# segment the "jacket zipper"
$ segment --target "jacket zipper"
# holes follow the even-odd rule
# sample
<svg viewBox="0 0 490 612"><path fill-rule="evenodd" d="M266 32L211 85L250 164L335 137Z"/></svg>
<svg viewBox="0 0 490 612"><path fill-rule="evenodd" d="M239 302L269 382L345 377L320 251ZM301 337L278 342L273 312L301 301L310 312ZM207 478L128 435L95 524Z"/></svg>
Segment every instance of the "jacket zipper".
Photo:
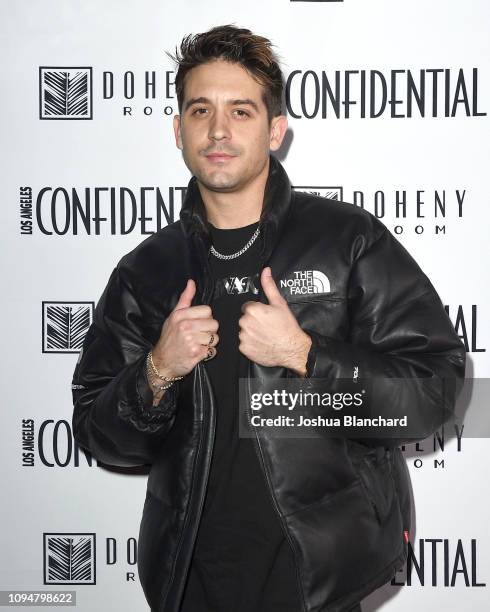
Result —
<svg viewBox="0 0 490 612"><path fill-rule="evenodd" d="M268 492L282 529L289 544L293 557L297 582L299 596L301 603L301 611L306 612L306 607L304 599L300 574L294 548L294 544L287 528L283 521L276 499L272 492L272 486L267 475L266 469L258 439L258 435L255 428L251 423L251 413L250 402L248 402L248 407L246 411L249 427L254 433L253 438L253 445L261 467L261 471L264 478L266 488Z"/></svg>
<svg viewBox="0 0 490 612"><path fill-rule="evenodd" d="M205 470L203 491L198 500L196 520L193 526L193 532L191 535L191 550L193 551L201 516L208 483L212 450L214 446L215 428L213 428L210 435L211 452ZM191 562L192 554L189 554L187 563L182 575L182 579L179 586L178 601L179 608L182 602L183 587L188 574ZM180 553L189 515L191 510L192 498L192 490L191 497L187 511L184 519L182 531L182 537L174 561L174 569ZM203 446L203 434L202 432L204 420L204 410L203 417L200 421L201 425L201 430L192 477L193 481L198 462L201 456L201 449ZM209 281L209 274L205 280L202 303L207 305L211 296L210 291L212 285ZM164 605L174 577L173 575L170 580L163 599L163 605ZM200 362L196 367L203 368Z"/></svg>
<svg viewBox="0 0 490 612"><path fill-rule="evenodd" d="M291 552L293 556L299 596L301 603L301 608L302 612L306 612L306 604L304 598L300 573L295 553L294 544L287 528L283 520L276 500L272 490L272 486L267 475L267 472L258 440L258 435L255 428L251 425L251 411L250 402L248 402L248 408L246 411L249 428L254 432L253 439L253 446L261 467L261 471L265 482L265 486L271 499L273 507L277 515L282 529L289 544ZM265 251L267 242L267 224L264 228L262 237L263 243L263 248L261 254L261 271L269 261L266 261ZM261 301L264 294L261 286L259 286L258 300ZM250 360L247 360L249 365L248 374L248 382L250 379ZM248 385L248 396L250 395L249 390L250 381ZM270 261L270 252L267 258Z"/></svg>
<svg viewBox="0 0 490 612"><path fill-rule="evenodd" d="M191 536L191 545L190 550L193 552L198 529L199 526L206 493L210 470L209 468L212 451L206 463L204 481L201 494L197 502L197 511L196 518ZM182 602L183 587L189 571L192 557L192 553L188 555L188 561L184 571L179 589L179 608ZM201 456L201 449L203 446L203 442L202 425L204 421L204 415L201 421L201 434L198 449L196 455L196 461L192 478L194 481L194 475L197 464ZM190 500L188 511L184 520L183 533L185 533L187 522L190 512L190 506L192 502ZM210 434L210 440L211 448L213 448L214 444L215 429L213 428ZM176 560L180 552L180 549L176 556Z"/></svg>

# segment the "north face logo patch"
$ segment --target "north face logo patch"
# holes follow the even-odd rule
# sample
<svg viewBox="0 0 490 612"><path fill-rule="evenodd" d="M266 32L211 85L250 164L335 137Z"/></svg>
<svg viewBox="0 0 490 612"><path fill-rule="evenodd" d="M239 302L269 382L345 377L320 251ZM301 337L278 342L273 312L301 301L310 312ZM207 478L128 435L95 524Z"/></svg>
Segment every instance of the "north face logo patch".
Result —
<svg viewBox="0 0 490 612"><path fill-rule="evenodd" d="M330 293L330 282L328 278L323 272L316 270L306 270L304 271L294 271L289 278L283 279L280 280L280 288L285 288L289 290L289 295L314 294Z"/></svg>

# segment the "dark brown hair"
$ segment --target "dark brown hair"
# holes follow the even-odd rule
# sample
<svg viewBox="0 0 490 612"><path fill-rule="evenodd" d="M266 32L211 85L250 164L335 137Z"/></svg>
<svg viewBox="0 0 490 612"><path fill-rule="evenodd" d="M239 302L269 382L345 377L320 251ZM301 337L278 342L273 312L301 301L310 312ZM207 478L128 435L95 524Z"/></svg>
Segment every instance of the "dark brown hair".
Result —
<svg viewBox="0 0 490 612"><path fill-rule="evenodd" d="M217 59L222 59L230 62L239 64L248 71L251 76L264 87L263 100L267 108L269 123L272 118L281 114L282 108L283 76L278 60L272 49L272 43L266 38L254 34L248 29L238 28L233 25L215 26L206 32L184 37L180 45L180 52L176 46L175 55L167 54L178 66L175 82L179 110L181 114L184 95L184 83L186 74L195 67Z"/></svg>

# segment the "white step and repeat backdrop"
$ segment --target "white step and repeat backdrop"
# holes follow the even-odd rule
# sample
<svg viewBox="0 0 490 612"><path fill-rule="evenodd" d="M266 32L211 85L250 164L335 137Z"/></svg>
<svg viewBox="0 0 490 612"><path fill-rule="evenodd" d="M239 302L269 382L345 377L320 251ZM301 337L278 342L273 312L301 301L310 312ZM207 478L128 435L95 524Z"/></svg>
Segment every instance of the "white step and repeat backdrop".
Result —
<svg viewBox="0 0 490 612"><path fill-rule="evenodd" d="M442 1L349 0L334 2L194 0L180 3L161 0L42 0L1 0L2 241L3 331L1 459L2 475L0 588L22 590L76 590L78 609L91 612L112 609L128 612L148 610L136 573L137 536L148 475L102 468L74 444L71 431L71 375L94 307L117 260L155 230L178 218L183 192L190 176L172 139L172 117L176 109L173 66L163 52L174 48L185 34L231 22L271 38L280 54L288 85L289 147L283 161L294 185L362 207L379 217L410 251L434 283L468 352L467 378L490 378L490 296L488 285L490 54L490 9L486 0ZM489 610L490 540L488 533L488 440L465 435L464 424L404 450L411 473L416 503L416 517L409 566L390 583L364 601L364 610ZM61 545L83 538L91 559L90 571L76 577L49 573L46 553L51 538ZM75 94L64 104L51 100L48 92L70 79Z"/></svg>

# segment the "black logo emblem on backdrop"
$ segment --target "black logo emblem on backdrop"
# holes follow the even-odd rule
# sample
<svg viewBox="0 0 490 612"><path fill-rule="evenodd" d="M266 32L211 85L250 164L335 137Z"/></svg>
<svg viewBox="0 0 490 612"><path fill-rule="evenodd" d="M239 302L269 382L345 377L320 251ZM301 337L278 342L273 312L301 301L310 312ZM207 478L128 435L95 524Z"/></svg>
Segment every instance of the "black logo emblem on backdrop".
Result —
<svg viewBox="0 0 490 612"><path fill-rule="evenodd" d="M45 533L43 542L44 548L44 584L95 584L96 580L95 571L96 567L95 550L95 533Z"/></svg>
<svg viewBox="0 0 490 612"><path fill-rule="evenodd" d="M43 324L43 353L78 353L82 347L85 336L93 319L94 302L42 302Z"/></svg>
<svg viewBox="0 0 490 612"><path fill-rule="evenodd" d="M343 187L323 186L293 186L293 189L311 194L316 195L335 200L343 201Z"/></svg>
<svg viewBox="0 0 490 612"><path fill-rule="evenodd" d="M92 119L92 67L39 67L39 89L40 119Z"/></svg>

